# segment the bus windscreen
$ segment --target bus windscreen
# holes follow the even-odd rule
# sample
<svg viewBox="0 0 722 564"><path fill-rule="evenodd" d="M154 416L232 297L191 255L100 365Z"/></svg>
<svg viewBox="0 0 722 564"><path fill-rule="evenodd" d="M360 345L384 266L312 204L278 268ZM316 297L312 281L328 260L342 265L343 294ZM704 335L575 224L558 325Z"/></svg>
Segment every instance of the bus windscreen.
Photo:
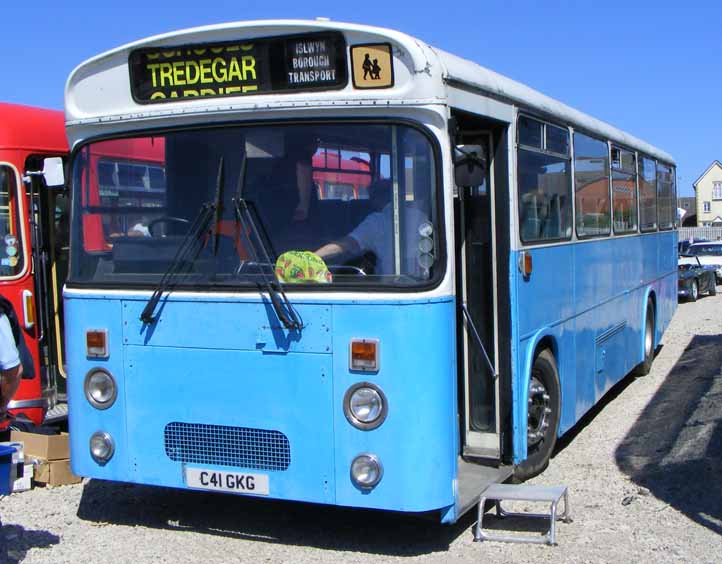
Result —
<svg viewBox="0 0 722 564"><path fill-rule="evenodd" d="M222 127L172 131L157 135L92 142L79 150L74 163L75 208L74 235L80 244L73 246L71 281L102 284L154 285L168 268L203 206L214 205L213 217L196 254L184 258L178 283L195 285L253 285L282 269L287 280L302 285L309 277L293 275L294 265L278 264L279 257L289 251L314 254L323 261L331 273L323 283L333 285L427 286L441 274L438 203L436 190L437 164L430 138L418 128L400 124L329 123ZM238 217L238 202L249 208L250 215Z"/></svg>

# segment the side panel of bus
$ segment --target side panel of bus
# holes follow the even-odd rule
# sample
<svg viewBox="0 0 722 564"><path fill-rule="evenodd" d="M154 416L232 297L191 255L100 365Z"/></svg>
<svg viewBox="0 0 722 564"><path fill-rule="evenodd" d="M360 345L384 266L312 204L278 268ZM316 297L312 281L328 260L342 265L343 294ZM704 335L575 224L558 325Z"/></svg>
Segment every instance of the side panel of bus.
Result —
<svg viewBox="0 0 722 564"><path fill-rule="evenodd" d="M515 442L515 460L523 460L526 450L526 408L527 386L534 354L539 346L551 346L557 363L561 387L561 412L559 435L567 431L615 384L643 360L643 335L645 308L650 294L655 305L655 346L670 322L676 303L676 271L669 258L675 259L676 232L670 231L637 236L615 237L591 241L535 248L525 251L533 257L533 271L528 278L515 270L518 332L520 343L517 362L520 369L516 379L515 412L517 419Z"/></svg>

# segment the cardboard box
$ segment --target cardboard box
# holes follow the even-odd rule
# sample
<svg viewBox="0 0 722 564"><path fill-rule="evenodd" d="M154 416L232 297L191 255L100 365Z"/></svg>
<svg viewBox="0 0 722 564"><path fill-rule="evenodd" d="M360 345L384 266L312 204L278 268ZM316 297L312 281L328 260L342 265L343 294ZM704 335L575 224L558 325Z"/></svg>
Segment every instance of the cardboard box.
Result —
<svg viewBox="0 0 722 564"><path fill-rule="evenodd" d="M46 435L31 433L12 431L11 436L11 441L24 443L24 453L25 457L37 458L49 461L58 460L65 460L69 459L69 436L66 432L59 435Z"/></svg>
<svg viewBox="0 0 722 564"><path fill-rule="evenodd" d="M36 469L35 467L34 481L38 483L43 483L50 487L80 483L82 479L71 472L69 459L61 460L48 460L38 459Z"/></svg>

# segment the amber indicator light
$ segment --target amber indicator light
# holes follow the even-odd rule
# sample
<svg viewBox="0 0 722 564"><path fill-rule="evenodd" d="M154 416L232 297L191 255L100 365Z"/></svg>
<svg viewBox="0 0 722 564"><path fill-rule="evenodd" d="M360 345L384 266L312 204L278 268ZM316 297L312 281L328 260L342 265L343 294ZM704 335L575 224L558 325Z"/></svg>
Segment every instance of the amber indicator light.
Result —
<svg viewBox="0 0 722 564"><path fill-rule="evenodd" d="M25 313L26 317L25 322L27 327L32 327L35 323L35 310L33 301L32 294L27 294L24 296L25 304Z"/></svg>
<svg viewBox="0 0 722 564"><path fill-rule="evenodd" d="M532 256L529 252L524 255L524 275L529 277L532 272Z"/></svg>
<svg viewBox="0 0 722 564"><path fill-rule="evenodd" d="M90 357L107 357L107 330L90 330L86 332L86 339L87 355Z"/></svg>
<svg viewBox="0 0 722 564"><path fill-rule="evenodd" d="M353 370L370 371L374 371L378 370L378 340L370 339L355 339L351 341L350 354L350 368Z"/></svg>

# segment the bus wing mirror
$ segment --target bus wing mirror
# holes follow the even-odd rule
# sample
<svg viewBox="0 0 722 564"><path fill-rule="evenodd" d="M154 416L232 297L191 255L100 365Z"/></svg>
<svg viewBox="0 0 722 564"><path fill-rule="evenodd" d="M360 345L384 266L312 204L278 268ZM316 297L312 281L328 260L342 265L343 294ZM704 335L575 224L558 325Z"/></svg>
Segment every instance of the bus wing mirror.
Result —
<svg viewBox="0 0 722 564"><path fill-rule="evenodd" d="M466 187L479 186L484 183L486 177L487 165L484 148L480 145L457 145L455 149L454 170L455 168L455 182L457 187Z"/></svg>
<svg viewBox="0 0 722 564"><path fill-rule="evenodd" d="M65 183L63 159L59 157L44 158L42 175L45 181L46 186L50 188L59 188L64 187Z"/></svg>

